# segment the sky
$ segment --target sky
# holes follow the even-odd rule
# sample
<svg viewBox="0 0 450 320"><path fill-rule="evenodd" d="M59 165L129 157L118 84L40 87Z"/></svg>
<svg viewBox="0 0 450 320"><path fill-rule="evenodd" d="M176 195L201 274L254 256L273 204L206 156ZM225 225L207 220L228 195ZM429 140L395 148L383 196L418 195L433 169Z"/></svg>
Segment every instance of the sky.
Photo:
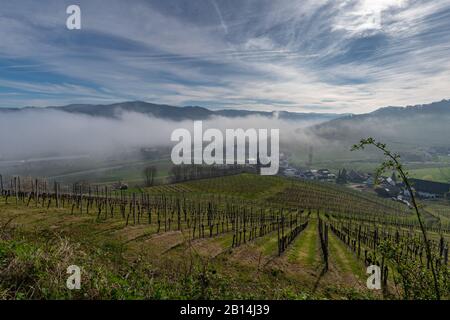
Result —
<svg viewBox="0 0 450 320"><path fill-rule="evenodd" d="M0 2L0 107L49 106L84 103L103 104L136 100L180 106L194 105L215 109L236 109L332 113L363 113L387 106L417 105L450 98L450 0L160 0L156 1L90 0L18 0ZM81 30L68 30L66 26L66 8L73 3L81 7Z"/></svg>

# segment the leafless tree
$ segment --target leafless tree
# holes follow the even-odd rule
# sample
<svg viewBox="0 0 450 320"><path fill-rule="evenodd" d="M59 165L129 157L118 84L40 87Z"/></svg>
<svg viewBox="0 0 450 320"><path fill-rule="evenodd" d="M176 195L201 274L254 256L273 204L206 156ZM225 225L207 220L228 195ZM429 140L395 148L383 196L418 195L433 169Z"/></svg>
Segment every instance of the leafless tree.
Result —
<svg viewBox="0 0 450 320"><path fill-rule="evenodd" d="M147 187L153 186L157 170L157 169L154 165L145 167L144 171L145 185Z"/></svg>

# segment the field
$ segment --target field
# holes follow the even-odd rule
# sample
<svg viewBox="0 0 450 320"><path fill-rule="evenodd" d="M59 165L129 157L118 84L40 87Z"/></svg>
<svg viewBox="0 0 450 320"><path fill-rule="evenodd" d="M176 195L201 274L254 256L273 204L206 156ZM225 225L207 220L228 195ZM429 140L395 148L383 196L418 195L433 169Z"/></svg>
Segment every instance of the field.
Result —
<svg viewBox="0 0 450 320"><path fill-rule="evenodd" d="M390 200L332 185L247 174L152 187L143 190L113 191L103 187L86 190L68 189L56 185L53 189L39 181L30 189L3 191L0 200L0 298L7 299L45 298L72 299L313 299L376 299L425 298L416 295L432 295L426 289L420 293L404 288L398 280L403 274L400 265L403 260L394 263L392 257L413 261L417 270L429 262L439 270L439 285L444 298L448 298L448 242L450 238L450 214L448 202L425 204L426 222L433 251L432 261L427 260L416 217L408 208ZM383 290L369 290L366 285L366 266L375 263L383 269ZM81 290L70 291L66 287L68 265L79 265L82 270ZM390 255L393 250L401 250L400 254Z"/></svg>
<svg viewBox="0 0 450 320"><path fill-rule="evenodd" d="M148 166L157 166L157 182L161 182L166 178L171 167L170 158L165 156L157 159L144 159L138 154L132 153L126 155L122 158L119 156L108 159L98 159L86 157L85 158L48 160L35 161L31 160L23 161L16 161L12 164L4 163L0 160L0 171L4 174L12 174L24 176L44 176L59 182L70 183L81 181L92 183L112 184L118 181L125 181L130 184L142 184L144 181L144 168Z"/></svg>
<svg viewBox="0 0 450 320"><path fill-rule="evenodd" d="M450 182L450 167L433 167L431 168L426 168L414 169L410 171L411 175L411 177L426 180L441 182L446 183Z"/></svg>

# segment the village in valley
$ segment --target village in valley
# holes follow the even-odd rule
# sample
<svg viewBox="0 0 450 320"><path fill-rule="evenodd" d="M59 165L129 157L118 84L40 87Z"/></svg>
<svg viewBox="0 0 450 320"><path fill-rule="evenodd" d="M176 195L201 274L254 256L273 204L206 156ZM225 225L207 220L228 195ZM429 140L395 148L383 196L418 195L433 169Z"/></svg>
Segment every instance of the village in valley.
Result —
<svg viewBox="0 0 450 320"><path fill-rule="evenodd" d="M351 169L348 170L344 168L334 172L330 169L324 168L302 168L291 165L284 155L280 155L280 174L288 178L319 181L320 182L333 183L364 192L375 192L379 197L388 198L404 204L411 208L410 195L401 179L400 180L394 172L391 176L380 176L376 179L374 173L368 172L362 172ZM421 199L431 200L436 199L450 199L450 183L445 183L411 178L412 187L418 197Z"/></svg>

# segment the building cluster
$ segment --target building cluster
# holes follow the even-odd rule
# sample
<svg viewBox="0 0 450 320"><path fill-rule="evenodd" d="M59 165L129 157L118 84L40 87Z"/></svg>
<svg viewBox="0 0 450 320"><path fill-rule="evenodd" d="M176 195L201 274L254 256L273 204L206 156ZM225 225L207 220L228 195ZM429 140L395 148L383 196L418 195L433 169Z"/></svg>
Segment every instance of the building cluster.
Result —
<svg viewBox="0 0 450 320"><path fill-rule="evenodd" d="M376 182L373 174L344 169L340 170L335 174L328 169L300 169L284 164L282 167L282 175L288 177L309 180L313 180L327 182L332 182L343 185L348 184L356 185L360 189L370 189L375 191L379 196L400 202L411 207L411 201L409 192L403 182L398 180L395 174L389 177L384 176L378 177ZM450 184L416 179L409 179L415 195L422 199L427 199L450 198Z"/></svg>
<svg viewBox="0 0 450 320"><path fill-rule="evenodd" d="M112 186L113 190L128 190L128 184L124 183L123 183L120 181L115 183Z"/></svg>
<svg viewBox="0 0 450 320"><path fill-rule="evenodd" d="M330 172L330 170L326 169L313 169L303 170L291 167L287 167L289 168L284 168L283 173L284 176L289 177L298 178L300 179L313 180L331 182L335 182L336 180L336 175Z"/></svg>

